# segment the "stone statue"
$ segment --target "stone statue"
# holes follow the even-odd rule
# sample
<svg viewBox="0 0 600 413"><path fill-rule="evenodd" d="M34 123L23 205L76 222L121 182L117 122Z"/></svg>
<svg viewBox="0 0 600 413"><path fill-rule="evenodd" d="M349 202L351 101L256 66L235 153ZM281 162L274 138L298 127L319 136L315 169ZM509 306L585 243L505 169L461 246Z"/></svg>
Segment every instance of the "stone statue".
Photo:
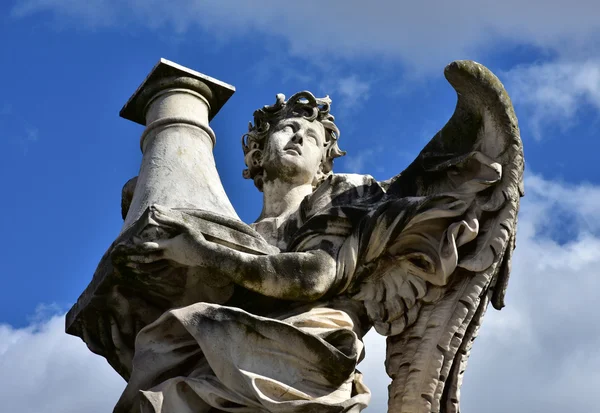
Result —
<svg viewBox="0 0 600 413"><path fill-rule="evenodd" d="M389 413L459 412L459 390L470 349L489 301L502 309L515 239L519 197L523 195L523 152L512 103L499 80L486 68L472 61L454 61L444 73L459 95L455 114L403 173L380 183L369 175L333 174L334 159L345 154L338 146L340 133L330 112L331 100L304 91L257 110L242 143L247 168L243 173L263 194L263 209L257 221L249 226L240 222L223 193L208 150L188 148L190 134L209 145L215 141L207 120L214 113L218 82L162 60L160 80L136 95L143 107L146 129L142 138L143 162L139 178L126 184L123 194L124 230L105 255L91 284L67 318L67 332L81 336L92 351L104 356L129 383L113 411L120 413L285 412L349 413L364 410L371 396L356 366L364 356L362 337L372 327L387 338L386 369L393 381L389 389ZM204 105L205 122L194 121L192 98ZM204 156L199 178L180 178L194 173L194 159ZM200 179L201 195L192 192L188 179ZM190 151L194 154L188 164L177 157ZM174 113L177 107L185 107L189 114ZM216 187L207 186L207 180L217 180Z"/></svg>

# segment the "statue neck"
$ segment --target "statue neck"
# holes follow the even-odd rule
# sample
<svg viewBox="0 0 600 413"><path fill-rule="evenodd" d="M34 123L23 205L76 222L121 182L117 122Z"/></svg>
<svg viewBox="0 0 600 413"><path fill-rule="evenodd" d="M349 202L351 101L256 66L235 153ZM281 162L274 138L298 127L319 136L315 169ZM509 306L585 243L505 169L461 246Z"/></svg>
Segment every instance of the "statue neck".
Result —
<svg viewBox="0 0 600 413"><path fill-rule="evenodd" d="M268 218L286 218L291 214L297 210L300 204L305 197L313 192L313 188L311 184L301 184L284 182L278 179L264 182L263 189L263 208L261 214L258 219L258 221Z"/></svg>

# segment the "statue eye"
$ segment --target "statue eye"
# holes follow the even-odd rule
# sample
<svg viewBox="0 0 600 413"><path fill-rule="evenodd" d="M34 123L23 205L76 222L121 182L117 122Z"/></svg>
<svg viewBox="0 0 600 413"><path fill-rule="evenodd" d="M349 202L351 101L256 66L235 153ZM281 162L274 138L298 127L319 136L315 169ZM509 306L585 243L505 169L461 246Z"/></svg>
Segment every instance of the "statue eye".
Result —
<svg viewBox="0 0 600 413"><path fill-rule="evenodd" d="M287 124L281 124L276 127L275 132L293 132L291 125Z"/></svg>

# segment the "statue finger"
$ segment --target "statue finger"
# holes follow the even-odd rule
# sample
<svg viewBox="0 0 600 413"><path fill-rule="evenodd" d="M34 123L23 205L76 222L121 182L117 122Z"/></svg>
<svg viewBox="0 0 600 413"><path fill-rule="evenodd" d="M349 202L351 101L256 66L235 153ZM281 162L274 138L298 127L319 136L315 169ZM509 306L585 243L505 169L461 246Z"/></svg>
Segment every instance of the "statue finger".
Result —
<svg viewBox="0 0 600 413"><path fill-rule="evenodd" d="M172 267L172 263L165 259L161 259L161 260L146 264L140 264L140 266L141 270L148 274L151 274L160 272L168 269Z"/></svg>
<svg viewBox="0 0 600 413"><path fill-rule="evenodd" d="M145 264L155 262L160 260L164 258L164 254L161 250L160 252L150 253L151 254L137 255L130 255L128 258L129 261L135 263L141 264Z"/></svg>
<svg viewBox="0 0 600 413"><path fill-rule="evenodd" d="M113 250L113 254L122 257L127 257L135 255L145 255L156 252L162 250L162 247L156 242L141 242L143 243L135 244L125 243L115 246Z"/></svg>
<svg viewBox="0 0 600 413"><path fill-rule="evenodd" d="M114 263L124 263L128 261L128 256L136 253L133 246L125 244L119 244L114 247L110 254L111 258Z"/></svg>
<svg viewBox="0 0 600 413"><path fill-rule="evenodd" d="M142 264L130 261L125 263L124 264L128 271L139 275L146 274L146 273L142 268Z"/></svg>
<svg viewBox="0 0 600 413"><path fill-rule="evenodd" d="M151 207L152 217L155 221L163 226L175 228L180 230L187 231L188 227L186 223L182 220L179 212L174 212L167 208L156 206Z"/></svg>
<svg viewBox="0 0 600 413"><path fill-rule="evenodd" d="M163 249L159 241L148 241L137 245L136 247L138 251L143 252L154 253L162 250Z"/></svg>
<svg viewBox="0 0 600 413"><path fill-rule="evenodd" d="M115 254L125 254L131 250L132 249L132 245L131 244L123 243L119 243L113 247L112 253Z"/></svg>
<svg viewBox="0 0 600 413"><path fill-rule="evenodd" d="M129 271L139 275L151 274L162 271L170 267L169 261L163 259L158 261L146 263L129 262L125 264Z"/></svg>

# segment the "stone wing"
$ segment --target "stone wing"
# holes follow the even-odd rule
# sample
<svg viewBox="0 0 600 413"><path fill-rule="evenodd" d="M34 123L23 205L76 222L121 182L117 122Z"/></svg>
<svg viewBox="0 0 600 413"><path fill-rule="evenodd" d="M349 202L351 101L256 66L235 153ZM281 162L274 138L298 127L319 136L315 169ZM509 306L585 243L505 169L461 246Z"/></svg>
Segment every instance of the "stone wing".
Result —
<svg viewBox="0 0 600 413"><path fill-rule="evenodd" d="M405 171L388 182L385 200L365 219L360 228L355 284L349 289L355 298L363 302L378 332L388 336L386 370L393 380L390 388L389 412L459 412L459 389L471 346L489 301L498 309L503 307L515 239L519 199L523 194L523 154L518 125L511 101L499 79L482 65L471 61L455 61L445 68L445 76L457 92L458 101L454 114Z"/></svg>

